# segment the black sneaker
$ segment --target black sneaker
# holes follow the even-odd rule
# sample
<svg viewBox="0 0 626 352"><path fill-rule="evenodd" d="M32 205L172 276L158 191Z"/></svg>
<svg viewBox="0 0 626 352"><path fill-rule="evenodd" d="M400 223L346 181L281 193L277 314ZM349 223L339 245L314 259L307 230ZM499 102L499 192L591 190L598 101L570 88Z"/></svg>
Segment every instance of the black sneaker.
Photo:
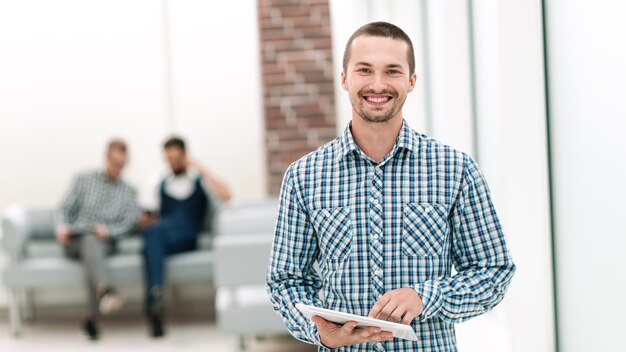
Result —
<svg viewBox="0 0 626 352"><path fill-rule="evenodd" d="M161 316L159 315L154 315L154 314L149 316L149 322L151 331L150 332L151 336L155 338L163 337L164 335L164 331Z"/></svg>
<svg viewBox="0 0 626 352"><path fill-rule="evenodd" d="M98 340L99 336L98 330L94 320L92 319L85 319L82 326L83 330L89 339L93 341Z"/></svg>
<svg viewBox="0 0 626 352"><path fill-rule="evenodd" d="M150 290L149 307L148 315L153 316L157 316L161 317L164 313L165 307L163 291L160 287L154 287Z"/></svg>

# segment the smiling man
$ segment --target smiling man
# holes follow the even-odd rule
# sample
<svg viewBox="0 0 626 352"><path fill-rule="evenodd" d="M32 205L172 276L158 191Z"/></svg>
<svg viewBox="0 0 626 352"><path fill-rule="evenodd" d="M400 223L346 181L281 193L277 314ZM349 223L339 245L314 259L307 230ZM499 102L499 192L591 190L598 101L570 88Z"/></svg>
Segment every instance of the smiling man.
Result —
<svg viewBox="0 0 626 352"><path fill-rule="evenodd" d="M350 38L345 48L341 84L349 94L352 106L352 119L343 135L293 163L286 172L281 190L278 219L267 278L268 290L275 308L283 317L290 332L298 339L318 345L321 351L337 348L341 351L457 351L454 324L487 312L502 300L515 270L484 178L475 162L467 155L410 129L402 114L402 105L416 83L414 51L410 38L399 28L389 23L375 22L359 28ZM418 341L393 339L390 333L373 327L356 329L356 322L349 322L341 326L315 316L311 323L294 306L298 302L410 325L417 332Z"/></svg>

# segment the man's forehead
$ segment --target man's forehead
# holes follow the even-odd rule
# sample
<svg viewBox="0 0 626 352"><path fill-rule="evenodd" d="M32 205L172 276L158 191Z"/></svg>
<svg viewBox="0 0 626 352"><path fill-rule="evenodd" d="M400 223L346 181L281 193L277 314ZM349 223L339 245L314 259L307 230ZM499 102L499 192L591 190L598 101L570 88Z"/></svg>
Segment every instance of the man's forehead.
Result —
<svg viewBox="0 0 626 352"><path fill-rule="evenodd" d="M385 58L390 61L389 64L396 65L408 65L408 61L407 57L408 47L407 43L403 40L387 37L363 35L355 38L354 39L351 44L350 63L366 63L370 60L362 60L363 56L370 59L377 58Z"/></svg>
<svg viewBox="0 0 626 352"><path fill-rule="evenodd" d="M355 38L354 38L351 44L352 50L359 46L368 45L373 45L396 46L402 49L408 49L408 46L406 42L398 38L378 36L365 35L361 35Z"/></svg>

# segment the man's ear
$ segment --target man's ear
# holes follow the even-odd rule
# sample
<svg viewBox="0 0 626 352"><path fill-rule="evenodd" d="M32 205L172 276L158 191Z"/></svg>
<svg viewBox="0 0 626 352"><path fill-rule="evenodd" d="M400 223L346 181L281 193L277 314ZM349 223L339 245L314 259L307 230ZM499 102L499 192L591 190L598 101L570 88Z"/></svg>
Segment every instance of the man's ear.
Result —
<svg viewBox="0 0 626 352"><path fill-rule="evenodd" d="M344 70L343 72L342 70L341 75L341 85L343 89L347 91L348 90L347 81L347 76Z"/></svg>
<svg viewBox="0 0 626 352"><path fill-rule="evenodd" d="M408 91L411 92L414 88L416 84L417 78L415 71L410 77L409 83L409 87Z"/></svg>

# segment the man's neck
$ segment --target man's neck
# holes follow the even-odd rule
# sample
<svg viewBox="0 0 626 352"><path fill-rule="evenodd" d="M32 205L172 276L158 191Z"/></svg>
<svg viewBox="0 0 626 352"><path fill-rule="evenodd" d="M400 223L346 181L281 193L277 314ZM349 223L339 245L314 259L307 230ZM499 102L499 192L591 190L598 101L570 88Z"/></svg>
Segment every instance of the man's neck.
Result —
<svg viewBox="0 0 626 352"><path fill-rule="evenodd" d="M109 182L114 182L118 180L120 178L118 177L114 177L108 168L105 168L104 173L104 174Z"/></svg>
<svg viewBox="0 0 626 352"><path fill-rule="evenodd" d="M374 123L365 121L359 115L353 114L351 128L351 132L355 142L364 153L379 164L387 154L393 149L401 129L403 121L401 114L396 115L388 121L383 123Z"/></svg>
<svg viewBox="0 0 626 352"><path fill-rule="evenodd" d="M173 169L171 170L173 175L178 176L182 176L186 174L187 172L187 168L184 168L176 170Z"/></svg>

